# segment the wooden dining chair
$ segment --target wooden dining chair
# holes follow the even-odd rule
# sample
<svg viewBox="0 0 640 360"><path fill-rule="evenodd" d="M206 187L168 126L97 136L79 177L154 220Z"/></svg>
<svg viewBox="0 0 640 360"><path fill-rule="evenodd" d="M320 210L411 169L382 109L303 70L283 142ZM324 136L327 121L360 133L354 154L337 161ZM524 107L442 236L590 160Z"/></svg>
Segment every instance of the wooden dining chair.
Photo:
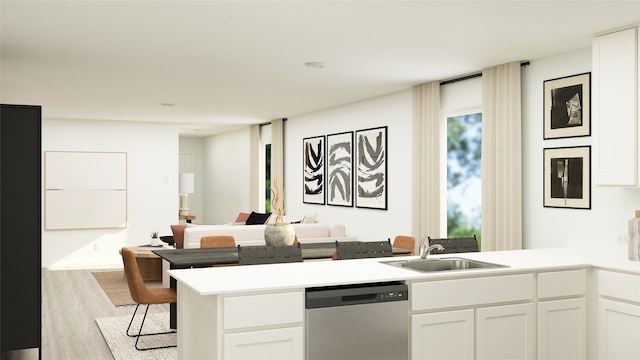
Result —
<svg viewBox="0 0 640 360"><path fill-rule="evenodd" d="M399 248L400 248L412 251L411 252L407 254L396 254L393 256L413 256L415 251L415 245L416 241L414 237L410 236L397 235L394 239L392 247Z"/></svg>
<svg viewBox="0 0 640 360"><path fill-rule="evenodd" d="M121 252L124 266L124 270L131 297L137 304L126 332L127 336L136 338L135 347L138 350L148 350L175 347L178 345L169 345L150 347L140 347L139 344L140 337L147 336L175 333L175 331L170 331L154 333L142 333L144 324L150 304L165 304L176 303L177 299L177 293L175 288L148 288L143 281L136 259L133 252L125 247L122 247ZM130 330L138 309L140 305L146 305L144 315L137 334L130 334Z"/></svg>
<svg viewBox="0 0 640 360"><path fill-rule="evenodd" d="M228 247L235 247L236 245L234 237L229 235L217 235L215 236L205 236L201 238L200 243L200 248L207 248Z"/></svg>
<svg viewBox="0 0 640 360"><path fill-rule="evenodd" d="M200 248L209 248L232 247L236 247L235 238L229 235L218 235L214 236L206 236L201 238L200 243ZM230 264L216 264L212 266L214 267L237 266L237 262Z"/></svg>

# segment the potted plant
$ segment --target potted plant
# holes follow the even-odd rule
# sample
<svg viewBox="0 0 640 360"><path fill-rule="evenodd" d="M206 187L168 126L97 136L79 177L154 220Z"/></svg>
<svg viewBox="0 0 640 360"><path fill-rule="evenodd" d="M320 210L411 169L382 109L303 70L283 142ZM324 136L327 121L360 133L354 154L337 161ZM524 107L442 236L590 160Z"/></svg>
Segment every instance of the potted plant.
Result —
<svg viewBox="0 0 640 360"><path fill-rule="evenodd" d="M151 245L154 246L158 246L159 244L159 240L158 233L157 231L153 231L150 233L151 239Z"/></svg>
<svg viewBox="0 0 640 360"><path fill-rule="evenodd" d="M271 188L272 196L272 211L276 214L276 218L274 224L269 224L265 227L264 236L266 245L285 246L289 246L293 244L295 237L295 230L291 224L285 224L283 220L284 211L278 185L277 175Z"/></svg>

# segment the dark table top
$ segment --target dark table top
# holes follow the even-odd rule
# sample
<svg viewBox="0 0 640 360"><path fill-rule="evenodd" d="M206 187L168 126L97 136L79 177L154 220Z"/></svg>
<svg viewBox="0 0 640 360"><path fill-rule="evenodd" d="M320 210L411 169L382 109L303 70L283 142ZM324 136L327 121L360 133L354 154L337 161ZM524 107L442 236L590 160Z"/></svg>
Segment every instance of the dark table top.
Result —
<svg viewBox="0 0 640 360"><path fill-rule="evenodd" d="M182 249L153 250L153 253L170 262L172 268L205 267L217 264L229 264L238 262L238 254L237 247L225 247L223 248L204 248ZM331 258L335 249L335 242L328 242L324 243L314 243L300 244L303 259L314 259ZM398 248L393 248L393 254L409 254L409 250Z"/></svg>

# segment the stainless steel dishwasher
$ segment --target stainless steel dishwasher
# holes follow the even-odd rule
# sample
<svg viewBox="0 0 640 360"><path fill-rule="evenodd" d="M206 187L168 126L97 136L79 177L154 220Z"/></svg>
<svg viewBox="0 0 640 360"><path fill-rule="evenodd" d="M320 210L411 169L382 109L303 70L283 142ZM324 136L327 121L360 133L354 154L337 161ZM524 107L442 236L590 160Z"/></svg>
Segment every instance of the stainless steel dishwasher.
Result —
<svg viewBox="0 0 640 360"><path fill-rule="evenodd" d="M409 351L408 328L409 324L408 289L406 284L399 282L311 288L306 290L305 317L305 360L333 360L382 359L386 360L397 359L407 360Z"/></svg>

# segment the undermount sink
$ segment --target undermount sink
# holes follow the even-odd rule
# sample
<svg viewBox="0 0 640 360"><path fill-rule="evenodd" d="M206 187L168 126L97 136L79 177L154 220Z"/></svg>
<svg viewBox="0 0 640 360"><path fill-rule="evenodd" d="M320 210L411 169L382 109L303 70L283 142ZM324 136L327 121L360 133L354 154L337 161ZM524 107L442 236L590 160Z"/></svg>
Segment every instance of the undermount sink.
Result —
<svg viewBox="0 0 640 360"><path fill-rule="evenodd" d="M435 272L446 271L469 270L491 268L503 268L508 266L498 264L466 259L464 258L453 257L451 258L427 259L403 260L382 262L383 263L394 266L422 272Z"/></svg>

